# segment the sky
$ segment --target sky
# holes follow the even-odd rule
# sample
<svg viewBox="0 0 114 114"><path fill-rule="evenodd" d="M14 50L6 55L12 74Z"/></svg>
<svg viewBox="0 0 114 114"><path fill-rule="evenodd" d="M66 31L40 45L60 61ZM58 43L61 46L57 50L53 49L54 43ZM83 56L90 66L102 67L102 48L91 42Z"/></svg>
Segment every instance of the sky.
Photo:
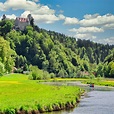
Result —
<svg viewBox="0 0 114 114"><path fill-rule="evenodd" d="M114 44L114 0L0 0L0 19L2 19L2 15L5 14L7 18L14 19L17 17L24 17L26 18L28 14L32 15L35 21L35 24L44 29L58 32L64 34L68 36L71 36L77 39L84 39L89 40L100 43L107 44L107 43L111 45Z"/></svg>

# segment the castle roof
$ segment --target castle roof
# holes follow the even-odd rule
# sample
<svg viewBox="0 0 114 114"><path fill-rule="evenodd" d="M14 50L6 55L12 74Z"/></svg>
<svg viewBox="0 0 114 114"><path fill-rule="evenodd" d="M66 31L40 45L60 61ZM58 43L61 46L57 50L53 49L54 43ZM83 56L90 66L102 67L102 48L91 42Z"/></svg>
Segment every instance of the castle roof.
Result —
<svg viewBox="0 0 114 114"><path fill-rule="evenodd" d="M28 22L29 21L28 18L24 18L18 17L15 19L21 22Z"/></svg>

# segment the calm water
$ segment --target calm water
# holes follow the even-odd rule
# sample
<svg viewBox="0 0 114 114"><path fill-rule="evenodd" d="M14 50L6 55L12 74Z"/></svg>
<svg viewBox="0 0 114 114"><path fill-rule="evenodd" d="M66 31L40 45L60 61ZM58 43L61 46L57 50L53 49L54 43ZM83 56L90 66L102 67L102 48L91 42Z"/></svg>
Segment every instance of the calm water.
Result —
<svg viewBox="0 0 114 114"><path fill-rule="evenodd" d="M114 91L92 91L90 92L89 92L85 98L81 99L81 101L78 106L79 107L74 108L73 110L67 111L58 112L46 113L47 114L114 114Z"/></svg>
<svg viewBox="0 0 114 114"><path fill-rule="evenodd" d="M87 95L83 98L82 98L80 103L79 103L78 107L77 107L72 110L68 111L57 112L45 113L48 114L114 114L114 88L106 87L95 87L93 91L92 89L89 93L88 91Z"/></svg>

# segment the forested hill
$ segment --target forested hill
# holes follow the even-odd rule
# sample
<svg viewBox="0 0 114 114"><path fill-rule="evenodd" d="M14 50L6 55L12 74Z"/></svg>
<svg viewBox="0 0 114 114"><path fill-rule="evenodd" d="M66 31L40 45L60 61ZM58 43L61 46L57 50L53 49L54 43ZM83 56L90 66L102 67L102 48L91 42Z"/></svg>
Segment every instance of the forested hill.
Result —
<svg viewBox="0 0 114 114"><path fill-rule="evenodd" d="M38 66L39 69L53 73L58 77L79 77L86 76L91 74L97 76L102 76L113 77L114 75L114 45L107 45L95 43L88 40L82 40L78 39L76 42L76 39L71 37L66 36L63 34L58 33L53 31L49 31L42 29L41 29L37 26L27 26L25 31L17 31L13 28L14 24L14 20L1 20L0 23L0 71L1 73L6 72L11 72L13 67L19 72L25 71L29 70L29 66L33 65L34 66Z"/></svg>

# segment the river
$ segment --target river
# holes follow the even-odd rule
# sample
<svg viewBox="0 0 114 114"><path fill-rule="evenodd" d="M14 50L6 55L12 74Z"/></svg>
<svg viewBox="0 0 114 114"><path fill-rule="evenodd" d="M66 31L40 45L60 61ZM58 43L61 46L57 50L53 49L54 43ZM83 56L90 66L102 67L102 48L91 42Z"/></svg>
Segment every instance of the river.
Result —
<svg viewBox="0 0 114 114"><path fill-rule="evenodd" d="M48 113L45 114L114 114L114 88L106 87L101 87L97 86L93 89L95 90L91 90L84 96L83 97L80 101L79 105L75 108L71 110L54 112Z"/></svg>

